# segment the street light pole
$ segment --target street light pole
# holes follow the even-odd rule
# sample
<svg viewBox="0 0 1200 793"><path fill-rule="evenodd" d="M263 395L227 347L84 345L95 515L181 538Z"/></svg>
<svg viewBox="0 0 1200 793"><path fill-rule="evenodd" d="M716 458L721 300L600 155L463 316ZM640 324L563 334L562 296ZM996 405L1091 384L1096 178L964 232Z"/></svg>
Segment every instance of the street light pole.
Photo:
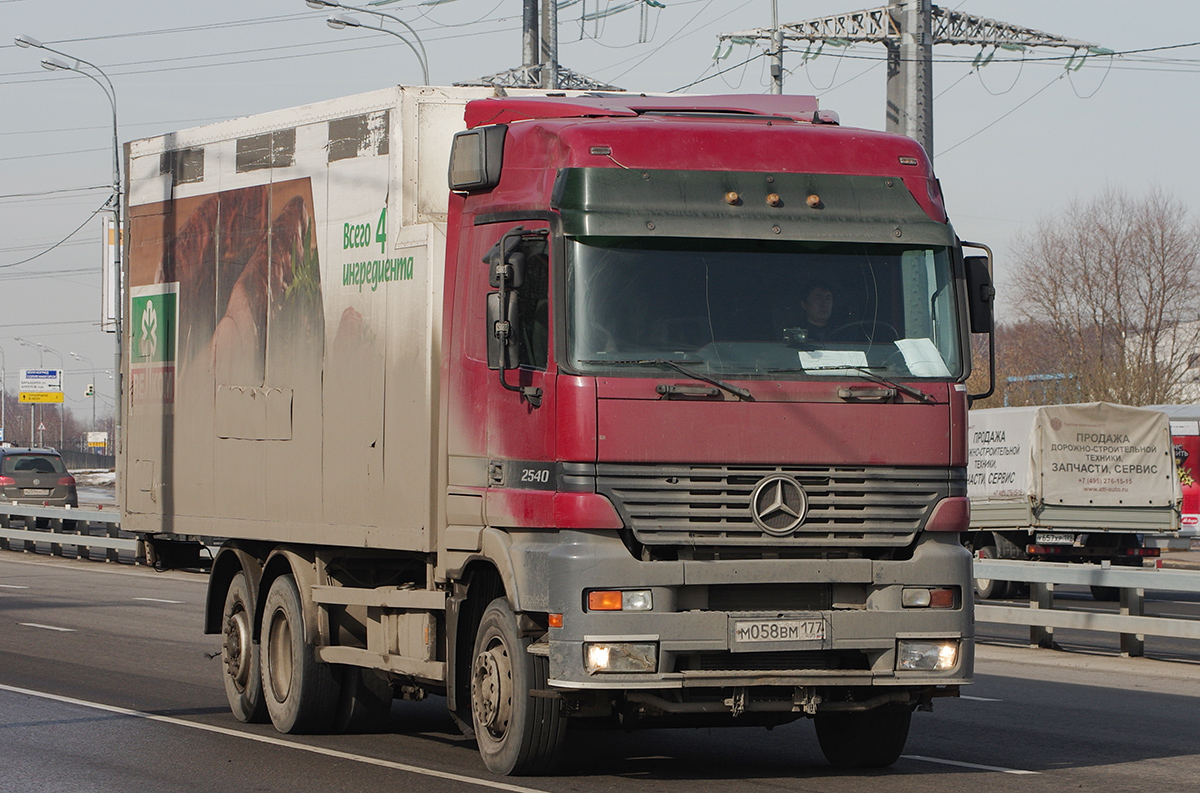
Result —
<svg viewBox="0 0 1200 793"><path fill-rule="evenodd" d="M306 4L313 9L337 8L375 15L380 18L380 27L367 25L345 15L337 15L327 18L327 23L331 28L340 30L349 27L361 28L390 34L400 39L414 52L422 69L424 85L429 85L428 57L423 43L417 31L408 23L399 17L373 9L358 7L328 0L306 0ZM383 18L392 20L407 28L417 42L416 46L405 37L395 31L382 27Z"/></svg>
<svg viewBox="0 0 1200 793"><path fill-rule="evenodd" d="M113 157L112 194L109 201L114 220L116 239L114 249L115 288L116 292L114 332L115 349L114 360L114 448L120 450L122 441L122 361L124 297L123 288L123 262L122 185L117 106L115 88L104 70L92 63L52 48L29 36L21 35L14 38L17 46L25 48L34 47L73 60L74 64L51 58L42 60L42 66L52 71L62 69L73 71L87 77L101 87L109 101L112 112L112 135ZM90 67L103 78L103 84L91 73L80 68L81 64Z"/></svg>

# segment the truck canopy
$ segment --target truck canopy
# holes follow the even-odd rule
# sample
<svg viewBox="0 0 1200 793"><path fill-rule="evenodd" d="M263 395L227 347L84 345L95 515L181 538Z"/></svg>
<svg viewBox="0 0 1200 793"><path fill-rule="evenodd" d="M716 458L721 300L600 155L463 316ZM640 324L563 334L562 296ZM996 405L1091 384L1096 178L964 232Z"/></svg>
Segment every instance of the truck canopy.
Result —
<svg viewBox="0 0 1200 793"><path fill-rule="evenodd" d="M1167 416L1160 411L1099 402L1095 403L973 410L968 414L969 434L968 491L973 507L999 502L1026 502L1035 507L1177 507L1182 495L1175 471Z"/></svg>

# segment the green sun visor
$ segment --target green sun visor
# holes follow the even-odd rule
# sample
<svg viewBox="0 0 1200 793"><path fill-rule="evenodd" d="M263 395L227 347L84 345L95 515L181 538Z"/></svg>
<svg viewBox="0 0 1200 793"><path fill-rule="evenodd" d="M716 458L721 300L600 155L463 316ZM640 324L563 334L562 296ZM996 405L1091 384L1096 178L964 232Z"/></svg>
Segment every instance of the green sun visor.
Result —
<svg viewBox="0 0 1200 793"><path fill-rule="evenodd" d="M568 168L558 174L551 205L562 214L564 233L573 236L640 236L890 243L952 247L956 238L950 225L931 220L899 177L601 168Z"/></svg>

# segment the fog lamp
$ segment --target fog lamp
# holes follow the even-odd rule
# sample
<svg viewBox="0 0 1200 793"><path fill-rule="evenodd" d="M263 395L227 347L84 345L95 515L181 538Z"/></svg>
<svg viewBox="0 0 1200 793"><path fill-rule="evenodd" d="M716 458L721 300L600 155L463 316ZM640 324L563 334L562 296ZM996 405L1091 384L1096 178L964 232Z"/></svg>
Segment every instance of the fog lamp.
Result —
<svg viewBox="0 0 1200 793"><path fill-rule="evenodd" d="M958 640L899 640L897 646L896 669L907 671L945 671L953 668L957 665L959 644Z"/></svg>
<svg viewBox="0 0 1200 793"><path fill-rule="evenodd" d="M657 644L652 642L596 642L584 644L584 659L586 671L590 674L613 672L638 673L653 673L657 666Z"/></svg>

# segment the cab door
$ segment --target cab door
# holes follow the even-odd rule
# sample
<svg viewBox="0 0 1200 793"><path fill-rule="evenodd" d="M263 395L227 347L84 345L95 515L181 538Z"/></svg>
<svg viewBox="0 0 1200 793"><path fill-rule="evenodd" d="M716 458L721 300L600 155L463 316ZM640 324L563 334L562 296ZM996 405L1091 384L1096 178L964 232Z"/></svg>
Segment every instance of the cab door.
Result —
<svg viewBox="0 0 1200 793"><path fill-rule="evenodd" d="M553 337L551 301L553 264L548 225L545 221L526 221L479 228L474 259L478 264L478 275L472 277L486 310L483 332L487 339L489 372L485 383L488 486L485 507L488 524L496 526L553 526L553 494L557 485L555 437L555 371L551 341ZM496 323L506 323L509 337L507 361ZM496 275L496 265L509 265L502 285Z"/></svg>

